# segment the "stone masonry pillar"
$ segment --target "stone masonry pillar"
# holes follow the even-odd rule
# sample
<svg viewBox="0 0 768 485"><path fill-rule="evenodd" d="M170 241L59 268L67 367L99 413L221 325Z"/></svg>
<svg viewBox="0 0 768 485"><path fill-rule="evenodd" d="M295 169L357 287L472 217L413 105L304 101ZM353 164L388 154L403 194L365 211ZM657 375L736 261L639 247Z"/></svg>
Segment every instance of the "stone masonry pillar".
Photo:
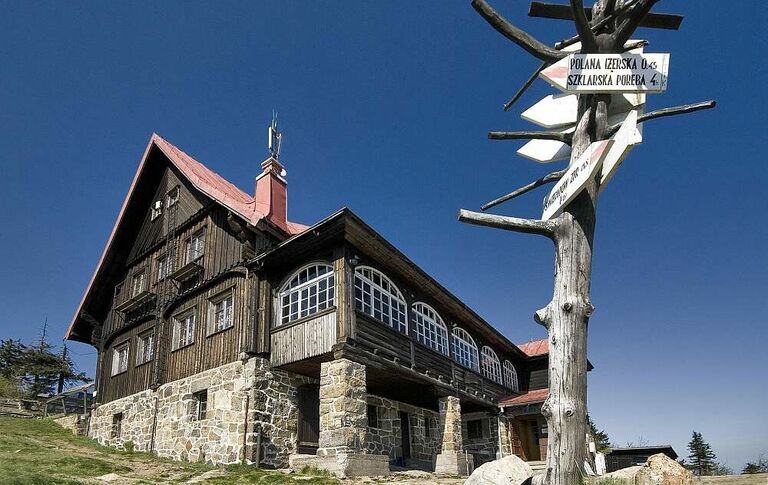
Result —
<svg viewBox="0 0 768 485"><path fill-rule="evenodd" d="M345 359L339 359L321 364L320 389L320 414L319 447L317 454L321 456L336 455L342 453L360 453L365 449L367 429L367 397L365 365Z"/></svg>
<svg viewBox="0 0 768 485"><path fill-rule="evenodd" d="M474 467L472 455L465 454L463 450L463 444L461 422L461 407L459 398L452 396L448 396L439 399L440 424L442 431L442 442L441 453L436 456L435 472L449 474L466 476L472 473Z"/></svg>

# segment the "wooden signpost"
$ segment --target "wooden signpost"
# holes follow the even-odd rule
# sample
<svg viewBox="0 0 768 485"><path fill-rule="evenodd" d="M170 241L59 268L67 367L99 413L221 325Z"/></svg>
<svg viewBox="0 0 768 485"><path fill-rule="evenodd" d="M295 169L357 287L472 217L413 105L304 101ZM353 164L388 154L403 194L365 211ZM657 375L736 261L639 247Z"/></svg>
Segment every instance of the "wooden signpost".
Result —
<svg viewBox="0 0 768 485"><path fill-rule="evenodd" d="M549 195L545 198L544 203L542 220L549 220L560 214L565 206L573 200L584 188L589 181L601 168L605 158L613 144L611 139L592 143L569 167L565 174L555 185Z"/></svg>
<svg viewBox="0 0 768 485"><path fill-rule="evenodd" d="M573 19L577 36L563 40L550 47L505 19L484 0L472 0L472 6L492 28L543 63L503 109L509 109L539 77L571 96L550 95L525 112L524 118L551 131L489 132L489 138L496 140L532 140L520 153L539 162L551 162L570 157L570 164L481 206L485 210L551 183L556 184L546 201L542 219L519 218L461 210L458 219L466 223L543 236L554 242L556 269L552 299L545 307L535 312L534 320L547 329L549 345L549 395L542 407L549 431L546 470L532 479L534 485L570 485L581 483L589 468L586 441L587 410L586 401L587 349L587 326L594 309L590 299L592 260L598 196L636 143L641 141L640 124L654 119L712 108L715 101L645 112L645 93L662 93L666 88L670 54L646 54L635 51L629 40L638 26L676 29L682 20L679 16L649 13L658 0L597 0L592 9L584 9L583 0L570 0L569 5L536 3L530 14L543 17Z"/></svg>
<svg viewBox="0 0 768 485"><path fill-rule="evenodd" d="M588 94L618 92L626 93L639 92L660 93L666 91L669 60L669 54L646 54L624 53L620 54L572 54L540 72L540 77L564 92Z"/></svg>

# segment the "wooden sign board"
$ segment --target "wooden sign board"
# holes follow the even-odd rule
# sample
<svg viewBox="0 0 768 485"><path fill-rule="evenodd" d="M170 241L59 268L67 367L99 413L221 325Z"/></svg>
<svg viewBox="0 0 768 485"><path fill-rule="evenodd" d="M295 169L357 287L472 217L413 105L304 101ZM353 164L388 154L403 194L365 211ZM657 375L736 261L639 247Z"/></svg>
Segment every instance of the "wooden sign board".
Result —
<svg viewBox="0 0 768 485"><path fill-rule="evenodd" d="M548 129L562 128L571 125L575 125L577 121L578 101L577 95L561 93L547 96L522 113L521 117L525 120ZM609 110L609 116L627 112L646 103L646 93L628 93L612 95Z"/></svg>
<svg viewBox="0 0 768 485"><path fill-rule="evenodd" d="M572 54L542 71L539 76L563 92L588 94L621 92L626 93L660 93L666 90L670 54L625 53L623 54Z"/></svg>
<svg viewBox="0 0 768 485"><path fill-rule="evenodd" d="M518 155L536 162L545 164L565 160L571 158L571 149L570 145L559 141L534 139L523 145L517 152ZM636 110L628 111L611 116L608 119L609 124L614 124L623 123L628 116L632 113L640 114L644 113L644 105L640 105ZM637 125L631 140L632 145L638 144L642 142L642 124ZM572 125L558 130L563 133L571 133L576 128Z"/></svg>
<svg viewBox="0 0 768 485"><path fill-rule="evenodd" d="M544 201L542 220L549 220L559 215L562 211L584 188L590 179L594 177L601 168L603 162L614 142L613 140L605 140L590 144L588 148L571 165L567 172L556 184Z"/></svg>
<svg viewBox="0 0 768 485"><path fill-rule="evenodd" d="M613 143L606 156L601 169L600 191L602 191L633 147L638 125L637 126L638 112L632 111L627 117L619 129L612 138Z"/></svg>

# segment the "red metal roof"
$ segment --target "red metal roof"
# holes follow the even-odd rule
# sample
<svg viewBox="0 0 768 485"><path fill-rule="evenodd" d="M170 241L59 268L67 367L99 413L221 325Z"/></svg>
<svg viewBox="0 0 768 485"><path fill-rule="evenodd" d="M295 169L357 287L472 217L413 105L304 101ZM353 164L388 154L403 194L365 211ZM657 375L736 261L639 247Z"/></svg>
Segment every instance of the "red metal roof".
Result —
<svg viewBox="0 0 768 485"><path fill-rule="evenodd" d="M105 259L112 245L114 237L123 218L126 208L145 166L150 152L153 146L158 147L178 170L187 178L192 185L206 195L229 209L253 225L269 216L256 207L255 197L249 195L178 148L154 132L145 150L128 192L124 200L116 221L94 272L65 335L65 339L69 338L80 315L83 306L90 292ZM287 221L284 226L279 227L290 236L303 232L308 226Z"/></svg>
<svg viewBox="0 0 768 485"><path fill-rule="evenodd" d="M520 350L524 352L527 356L532 357L548 354L548 339L542 339L538 340L532 341L517 345Z"/></svg>
<svg viewBox="0 0 768 485"><path fill-rule="evenodd" d="M507 407L520 406L531 404L543 403L548 397L549 389L543 389L531 390L524 394L501 399L499 402L499 406Z"/></svg>

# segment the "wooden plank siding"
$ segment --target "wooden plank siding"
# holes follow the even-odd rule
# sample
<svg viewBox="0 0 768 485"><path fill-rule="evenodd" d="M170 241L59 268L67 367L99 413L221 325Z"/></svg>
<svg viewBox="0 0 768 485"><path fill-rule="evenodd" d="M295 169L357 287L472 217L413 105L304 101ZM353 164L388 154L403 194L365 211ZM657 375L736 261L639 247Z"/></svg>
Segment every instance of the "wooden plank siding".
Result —
<svg viewBox="0 0 768 485"><path fill-rule="evenodd" d="M112 376L112 368L114 345L104 352L102 365L100 366L98 378L101 384L99 389L98 398L100 402L106 402L145 390L151 385L152 372L155 360L136 366L137 343L137 336L153 328L156 320L150 319L127 331L114 341L116 345L121 345L127 341L129 345L128 368L126 372Z"/></svg>
<svg viewBox="0 0 768 485"><path fill-rule="evenodd" d="M314 318L288 326L284 328L279 327L272 330L271 335L271 363L276 366L282 365L325 354L331 351L332 346L337 343L337 311L333 309Z"/></svg>

